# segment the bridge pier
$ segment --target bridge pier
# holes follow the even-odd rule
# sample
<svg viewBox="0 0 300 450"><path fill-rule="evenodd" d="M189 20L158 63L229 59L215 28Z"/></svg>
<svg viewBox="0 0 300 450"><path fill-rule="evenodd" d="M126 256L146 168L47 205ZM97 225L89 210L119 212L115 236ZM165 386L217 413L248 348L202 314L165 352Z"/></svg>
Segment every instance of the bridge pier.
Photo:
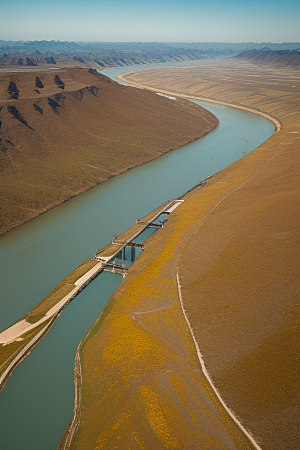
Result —
<svg viewBox="0 0 300 450"><path fill-rule="evenodd" d="M135 248L133 245L131 248L131 261L132 263L135 259Z"/></svg>
<svg viewBox="0 0 300 450"><path fill-rule="evenodd" d="M152 223L149 224L147 228L163 228L163 223L161 223L157 224L152 222Z"/></svg>

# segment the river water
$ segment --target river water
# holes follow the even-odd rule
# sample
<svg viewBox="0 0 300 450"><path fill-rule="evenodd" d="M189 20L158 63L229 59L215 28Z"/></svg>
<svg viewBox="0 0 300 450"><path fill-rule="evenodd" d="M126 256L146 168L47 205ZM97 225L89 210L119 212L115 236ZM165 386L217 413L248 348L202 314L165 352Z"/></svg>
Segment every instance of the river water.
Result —
<svg viewBox="0 0 300 450"><path fill-rule="evenodd" d="M275 126L269 121L257 115L233 108L200 101L195 101L216 115L220 121L220 125L206 136L142 166L133 169L100 185L10 232L0 238L0 262L1 300L0 331L9 326L31 309L67 275L84 260L92 256L96 248L100 249L110 242L114 234L118 235L133 224L137 217L141 217L157 207L167 199L177 197L209 175L222 169L251 151L271 136ZM119 275L104 273L92 282L63 312L50 332L25 360L15 370L0 395L0 448L4 450L55 450L72 415L74 399L73 374L75 353L80 340L97 318L122 279ZM104 71L113 78L120 73L132 70L141 70L140 66ZM168 64L146 65L141 69L168 67Z"/></svg>

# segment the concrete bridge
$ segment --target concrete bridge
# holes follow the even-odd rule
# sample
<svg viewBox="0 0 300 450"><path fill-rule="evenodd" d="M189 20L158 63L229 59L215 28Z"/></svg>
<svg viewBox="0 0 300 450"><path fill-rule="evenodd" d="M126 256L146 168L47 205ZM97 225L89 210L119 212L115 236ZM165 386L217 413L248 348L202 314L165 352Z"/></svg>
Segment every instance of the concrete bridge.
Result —
<svg viewBox="0 0 300 450"><path fill-rule="evenodd" d="M111 244L99 251L95 252L94 258L100 262L104 262L101 268L104 271L108 271L116 273L120 273L124 277L128 270L121 264L113 262L115 259L126 260L126 247L131 247L130 256L130 262L134 262L136 255L136 248L144 249L144 244L133 242L142 232L148 228L162 228L167 219L157 222L157 221L162 214L169 214L177 208L184 200L172 200L170 199L165 202L158 208L141 219L137 219L135 224L119 236L114 235Z"/></svg>

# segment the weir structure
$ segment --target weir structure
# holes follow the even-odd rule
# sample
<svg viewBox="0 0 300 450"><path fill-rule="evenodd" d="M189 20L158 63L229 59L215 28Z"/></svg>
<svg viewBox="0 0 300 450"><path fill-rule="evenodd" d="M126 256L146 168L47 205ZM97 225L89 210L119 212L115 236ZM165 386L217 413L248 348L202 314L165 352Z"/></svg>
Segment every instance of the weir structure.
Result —
<svg viewBox="0 0 300 450"><path fill-rule="evenodd" d="M128 261L131 263L136 259L136 248L144 250L145 245L133 241L148 228L154 228L158 229L163 227L167 219L159 220L160 216L164 215L168 215L185 200L179 199L172 200L170 199L165 202L158 208L151 213L141 219L137 219L135 224L118 238L118 236L114 235L111 244L103 249L95 252L94 258L100 262L103 262L101 269L101 271L106 271L120 274L124 277L126 275L128 268L124 263L126 260L126 247L130 247L130 257Z"/></svg>

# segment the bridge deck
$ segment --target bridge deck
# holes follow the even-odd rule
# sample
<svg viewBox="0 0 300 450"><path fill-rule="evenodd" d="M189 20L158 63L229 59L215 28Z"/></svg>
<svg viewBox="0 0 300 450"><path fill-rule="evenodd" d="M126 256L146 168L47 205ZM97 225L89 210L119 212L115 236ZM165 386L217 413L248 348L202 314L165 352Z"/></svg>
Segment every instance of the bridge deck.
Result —
<svg viewBox="0 0 300 450"><path fill-rule="evenodd" d="M95 258L101 261L102 260L108 262L115 258L118 253L127 245L130 246L134 245L140 246L131 242L138 236L147 228L163 213L169 210L173 206L179 202L176 200L168 200L161 205L156 209L142 218L138 220L133 226L128 229L123 233L115 238L114 241L99 251L96 251Z"/></svg>

